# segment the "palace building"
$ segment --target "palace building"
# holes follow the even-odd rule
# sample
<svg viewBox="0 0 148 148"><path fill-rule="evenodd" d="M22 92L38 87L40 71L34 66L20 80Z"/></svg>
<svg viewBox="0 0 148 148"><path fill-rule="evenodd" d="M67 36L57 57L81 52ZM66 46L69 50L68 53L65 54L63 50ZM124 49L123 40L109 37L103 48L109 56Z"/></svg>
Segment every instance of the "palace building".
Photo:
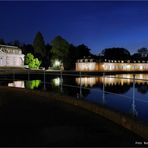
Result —
<svg viewBox="0 0 148 148"><path fill-rule="evenodd" d="M22 54L22 50L19 48L15 46L0 45L0 67L24 67L24 54Z"/></svg>
<svg viewBox="0 0 148 148"><path fill-rule="evenodd" d="M78 59L76 63L76 71L102 71L100 72L109 71L148 71L148 61L134 61L126 60L128 61L118 60L109 60L105 59L104 61L100 62L90 58L85 58L81 59Z"/></svg>

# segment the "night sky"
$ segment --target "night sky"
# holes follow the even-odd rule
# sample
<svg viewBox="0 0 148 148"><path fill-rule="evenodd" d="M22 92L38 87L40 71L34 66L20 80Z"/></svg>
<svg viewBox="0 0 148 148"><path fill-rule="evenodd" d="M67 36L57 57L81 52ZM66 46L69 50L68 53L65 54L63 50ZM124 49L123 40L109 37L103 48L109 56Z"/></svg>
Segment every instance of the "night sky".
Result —
<svg viewBox="0 0 148 148"><path fill-rule="evenodd" d="M78 1L70 2L72 1L58 2L45 1L43 2L23 2L20 1L16 2L0 2L0 38L2 38L7 42L15 40L25 43L32 43L35 35L38 31L42 32L46 43L50 43L55 36L60 35L64 38L70 43L77 45L84 43L86 45L91 49L91 52L96 54L105 48L112 47L123 47L128 49L131 53L135 52L139 48L144 47L148 47L148 1L139 1L131 2L125 1L123 2L119 1L109 2L93 1L95 2L81 1L83 2Z"/></svg>

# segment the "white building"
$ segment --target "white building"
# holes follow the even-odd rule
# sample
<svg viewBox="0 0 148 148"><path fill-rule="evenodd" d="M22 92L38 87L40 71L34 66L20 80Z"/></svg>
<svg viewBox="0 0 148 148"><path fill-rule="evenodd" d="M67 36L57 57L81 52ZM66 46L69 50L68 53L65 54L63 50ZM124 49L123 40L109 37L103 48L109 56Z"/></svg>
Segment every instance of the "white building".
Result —
<svg viewBox="0 0 148 148"><path fill-rule="evenodd" d="M7 67L5 66L12 67L24 67L24 54L22 54L22 50L19 48L15 46L0 45L0 67Z"/></svg>
<svg viewBox="0 0 148 148"><path fill-rule="evenodd" d="M148 72L148 61L133 61L127 60L129 61L117 60L110 60L104 59L106 60L101 62L97 61L96 61L92 59L88 59L84 58L85 59L78 59L76 63L76 71L98 71L102 72L106 71L104 72L110 71L108 72L114 71L112 72L119 71L144 71Z"/></svg>

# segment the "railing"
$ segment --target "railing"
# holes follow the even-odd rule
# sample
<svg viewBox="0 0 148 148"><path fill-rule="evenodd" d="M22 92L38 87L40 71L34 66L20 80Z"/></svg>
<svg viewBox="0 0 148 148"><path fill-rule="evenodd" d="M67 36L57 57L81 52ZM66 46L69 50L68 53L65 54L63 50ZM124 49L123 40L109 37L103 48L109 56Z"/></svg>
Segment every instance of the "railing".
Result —
<svg viewBox="0 0 148 148"><path fill-rule="evenodd" d="M135 88L136 81L142 81L148 83L148 79L146 79L136 78L136 74L132 74L132 77L128 78L129 77L117 77L114 75L107 75L104 73L103 72L101 76L96 75L93 77L97 77L101 78L102 82L102 89L94 88L88 88L84 87L82 83L82 79L85 77L89 77L92 75L88 75L81 72L74 73L73 71L64 72L62 71L56 71L48 72L44 70L36 71L32 71L28 69L29 70L25 70L25 72L21 70L9 70L1 71L2 74L5 73L9 74L9 77L2 77L4 75L0 75L1 77L1 80L11 80L15 81L20 73L20 74L24 74L26 77L27 81L30 81L32 78L33 80L32 75L39 75L42 80L43 85L43 89L46 90L46 86L51 84L52 83L48 81L48 76L55 76L59 77L60 82L58 88L59 86L59 89L60 93L64 94L65 93L63 88L65 87L70 88L78 88L76 89L80 91L74 96L78 99L82 99L84 98L83 96L82 89L94 90L102 94L101 96L102 100L102 104L105 105L106 103L106 98L108 94L111 95L120 97L128 99L131 101L132 101L132 108L131 112L133 117L139 116L138 115L138 113L136 109L136 102L134 101L139 101L147 104L147 111L148 109L148 100L146 100L138 98L135 97ZM107 78L112 79L121 79L130 80L130 81L132 84L132 96L128 96L123 94L120 94L112 92L106 90L106 82L105 82ZM70 77L79 78L79 84L75 85L69 84L64 82L64 78L66 77ZM147 97L148 99L148 94ZM148 114L148 111L147 112Z"/></svg>

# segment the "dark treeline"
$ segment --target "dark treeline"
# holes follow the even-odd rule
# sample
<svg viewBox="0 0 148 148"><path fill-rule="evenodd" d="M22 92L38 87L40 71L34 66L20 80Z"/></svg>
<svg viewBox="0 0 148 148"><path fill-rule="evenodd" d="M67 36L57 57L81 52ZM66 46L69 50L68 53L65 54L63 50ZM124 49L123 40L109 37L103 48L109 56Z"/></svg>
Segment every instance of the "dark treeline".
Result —
<svg viewBox="0 0 148 148"><path fill-rule="evenodd" d="M41 66L47 68L52 66L52 62L56 59L60 60L64 65L64 68L67 69L75 69L75 64L76 60L81 58L91 56L93 57L95 55L91 54L90 50L87 46L83 44L76 46L67 42L65 39L60 36L56 36L50 43L46 44L45 44L43 36L41 32L37 32L35 36L32 44L27 44L21 43L17 40L7 43L2 39L0 39L0 44L6 45L17 46L22 49L23 54L26 55L28 54L26 53L32 53L34 56L35 57L42 61Z"/></svg>
<svg viewBox="0 0 148 148"><path fill-rule="evenodd" d="M17 46L22 49L23 54L27 56L27 53L31 53L37 58L41 61L41 67L45 67L47 69L49 66L52 67L54 61L57 59L63 63L65 69L75 69L75 64L77 60L77 59L81 59L85 57L87 58L90 57L97 60L104 61L105 59L114 60L148 60L148 49L143 47L143 48L138 49L137 52L132 55L130 53L127 49L123 48L118 48L116 47L103 49L101 53L97 55L92 54L90 49L85 45L83 44L76 46L70 43L60 36L56 36L50 43L45 44L44 38L41 32L37 32L35 36L32 44L27 44L21 43L17 40L7 43L2 39L0 39L0 44L6 45Z"/></svg>
<svg viewBox="0 0 148 148"><path fill-rule="evenodd" d="M114 47L112 48L107 48L103 50L102 51L98 58L102 60L106 59L113 60L123 60L138 61L136 60L144 61L148 60L148 49L144 47L141 48L137 50L137 52L132 55L130 53L127 49L123 48L118 48Z"/></svg>

